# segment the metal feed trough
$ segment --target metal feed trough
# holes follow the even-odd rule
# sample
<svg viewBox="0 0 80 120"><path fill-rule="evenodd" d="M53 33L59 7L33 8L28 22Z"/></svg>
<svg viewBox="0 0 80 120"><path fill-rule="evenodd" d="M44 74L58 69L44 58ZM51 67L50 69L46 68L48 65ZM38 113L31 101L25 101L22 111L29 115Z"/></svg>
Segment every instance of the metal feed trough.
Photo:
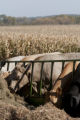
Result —
<svg viewBox="0 0 80 120"><path fill-rule="evenodd" d="M39 61L5 61L7 64L7 72L9 69L9 64L11 63L15 63L15 67L17 63L24 63L25 66L25 63L31 63L32 67L32 71L30 85L30 96L28 97L28 101L33 104L36 105L43 104L44 102L44 96L42 96L42 90L41 92L42 86L42 82L43 84L42 77L44 63L50 62L51 63L51 67L50 80L50 90L52 87L52 80L53 66L55 62L61 62L62 64L62 70L63 70L65 62L73 62L73 73L74 75L75 63L76 61L80 61L80 59L70 59L66 60L51 60L41 61L43 60ZM40 78L40 86L38 96L33 96L32 91L32 83L33 77L34 63L41 63L41 67ZM4 61L0 61L0 65L1 63L2 62ZM17 86L16 84L15 88L15 90ZM20 82L21 81L17 82L20 83ZM28 68L27 66L27 68L26 71Z"/></svg>

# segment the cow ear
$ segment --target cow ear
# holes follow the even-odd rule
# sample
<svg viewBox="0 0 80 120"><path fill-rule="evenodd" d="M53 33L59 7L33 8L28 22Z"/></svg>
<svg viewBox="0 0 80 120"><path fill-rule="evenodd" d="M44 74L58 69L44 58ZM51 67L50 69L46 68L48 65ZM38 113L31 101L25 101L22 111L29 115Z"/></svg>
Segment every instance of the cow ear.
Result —
<svg viewBox="0 0 80 120"><path fill-rule="evenodd" d="M76 69L77 72L80 72L80 63L79 63Z"/></svg>
<svg viewBox="0 0 80 120"><path fill-rule="evenodd" d="M62 95L62 88L59 88L58 86L56 93L57 93L57 97L58 96Z"/></svg>

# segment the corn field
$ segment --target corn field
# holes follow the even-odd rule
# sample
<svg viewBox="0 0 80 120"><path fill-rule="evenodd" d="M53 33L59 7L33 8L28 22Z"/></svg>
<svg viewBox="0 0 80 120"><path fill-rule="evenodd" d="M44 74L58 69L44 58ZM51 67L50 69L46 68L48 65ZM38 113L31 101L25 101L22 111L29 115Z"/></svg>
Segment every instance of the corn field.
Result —
<svg viewBox="0 0 80 120"><path fill-rule="evenodd" d="M43 26L39 25L41 26L12 26L6 27L8 26L2 27L0 27L0 60L20 55L29 55L41 53L48 53L56 51L65 52L80 52L80 25L61 25L63 26L58 25L50 26L51 25L46 26L42 25Z"/></svg>

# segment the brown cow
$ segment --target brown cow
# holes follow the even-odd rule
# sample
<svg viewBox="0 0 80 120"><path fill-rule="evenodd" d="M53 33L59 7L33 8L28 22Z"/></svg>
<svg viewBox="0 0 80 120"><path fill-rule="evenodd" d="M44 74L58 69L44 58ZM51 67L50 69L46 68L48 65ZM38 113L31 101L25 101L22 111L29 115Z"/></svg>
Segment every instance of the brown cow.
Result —
<svg viewBox="0 0 80 120"><path fill-rule="evenodd" d="M66 94L65 93L69 88L73 79L72 80L73 70L73 62L71 62L67 64L64 68L58 79L53 87L54 88L50 91L49 96L50 94L50 101L54 104L59 107L61 107L62 99L62 95ZM79 62L76 62L75 65L75 71L77 67L79 63Z"/></svg>

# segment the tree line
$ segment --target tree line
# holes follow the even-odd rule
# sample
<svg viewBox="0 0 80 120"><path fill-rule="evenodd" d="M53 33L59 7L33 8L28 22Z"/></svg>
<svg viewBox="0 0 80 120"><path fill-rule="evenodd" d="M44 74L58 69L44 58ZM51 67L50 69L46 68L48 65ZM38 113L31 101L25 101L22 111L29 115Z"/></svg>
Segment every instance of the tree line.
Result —
<svg viewBox="0 0 80 120"><path fill-rule="evenodd" d="M59 15L53 16L39 17L34 17L30 18L26 17L13 17L4 15L0 15L0 26L4 26L7 25L5 26L14 25L45 25L45 24L49 25L53 25L62 24L60 25L64 24L62 25L75 24L80 24L80 15Z"/></svg>

